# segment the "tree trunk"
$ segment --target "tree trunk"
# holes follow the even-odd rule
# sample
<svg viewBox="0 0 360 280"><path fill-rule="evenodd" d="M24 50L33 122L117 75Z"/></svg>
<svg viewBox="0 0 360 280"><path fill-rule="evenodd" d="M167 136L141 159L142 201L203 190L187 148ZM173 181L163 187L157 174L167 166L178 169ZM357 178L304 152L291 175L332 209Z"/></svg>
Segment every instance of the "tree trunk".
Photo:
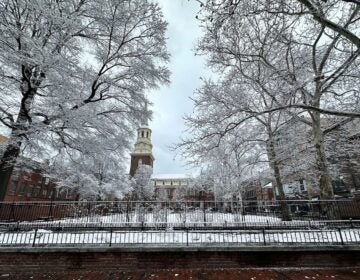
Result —
<svg viewBox="0 0 360 280"><path fill-rule="evenodd" d="M0 160L0 201L3 201L6 193L6 191L14 166L19 155L24 135L28 129L29 123L29 113L36 93L36 89L31 87L31 83L29 82L29 78L23 78L23 82L20 89L22 93L22 97L21 104L16 122L13 125L9 141L4 153ZM31 73L31 70L25 70L26 73Z"/></svg>
<svg viewBox="0 0 360 280"><path fill-rule="evenodd" d="M269 133L269 154L270 166L273 170L275 179L276 187L279 193L280 201L281 212L282 216L282 220L286 221L290 221L291 219L288 207L286 201L286 199L281 178L280 170L277 158L276 157L276 153L274 139L271 133Z"/></svg>
<svg viewBox="0 0 360 280"><path fill-rule="evenodd" d="M320 199L325 200L333 199L334 196L331 179L328 168L327 163L325 151L324 141L324 137L323 132L321 128L320 117L320 113L313 113L313 133L315 150L317 170L319 174L319 183ZM336 214L334 206L331 201L323 201L320 205L322 218L332 219L336 219Z"/></svg>
<svg viewBox="0 0 360 280"><path fill-rule="evenodd" d="M319 181L320 199L333 199L334 195L331 180L328 169L325 151L324 142L324 136L320 124L320 113L313 113L313 132L315 152L316 158L316 162L319 175Z"/></svg>
<svg viewBox="0 0 360 280"><path fill-rule="evenodd" d="M19 145L13 144L8 144L0 162L0 201L3 201L5 197L8 184L13 170L16 159L18 156L20 152L20 144L22 143L16 143Z"/></svg>

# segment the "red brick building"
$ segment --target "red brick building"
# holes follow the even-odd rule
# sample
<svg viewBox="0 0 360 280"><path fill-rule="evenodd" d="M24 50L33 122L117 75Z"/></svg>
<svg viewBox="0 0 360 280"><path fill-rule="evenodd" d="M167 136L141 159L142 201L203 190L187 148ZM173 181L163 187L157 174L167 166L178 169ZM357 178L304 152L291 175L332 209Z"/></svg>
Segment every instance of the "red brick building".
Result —
<svg viewBox="0 0 360 280"><path fill-rule="evenodd" d="M57 188L56 183L43 175L42 167L40 163L30 159L21 157L21 164L19 164L14 168L8 183L4 199L4 201L38 201L61 200L76 200L77 196L76 194L67 189L61 189ZM0 155L4 148L8 139L7 137L0 135Z"/></svg>
<svg viewBox="0 0 360 280"><path fill-rule="evenodd" d="M22 168L20 167L15 167L10 178L7 188L4 200L7 201L38 201L61 200L76 200L77 196L68 189L60 189L56 187L56 183L48 178L42 174L41 169L36 167L36 163L33 163L31 167Z"/></svg>

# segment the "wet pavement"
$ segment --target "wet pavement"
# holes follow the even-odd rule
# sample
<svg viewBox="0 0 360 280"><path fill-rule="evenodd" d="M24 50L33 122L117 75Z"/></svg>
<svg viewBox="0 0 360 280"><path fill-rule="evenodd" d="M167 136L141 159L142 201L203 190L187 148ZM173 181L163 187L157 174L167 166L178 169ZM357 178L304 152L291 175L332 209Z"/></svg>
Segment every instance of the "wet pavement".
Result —
<svg viewBox="0 0 360 280"><path fill-rule="evenodd" d="M170 279L183 280L187 279L196 280L233 280L237 279L244 280L329 280L360 280L360 268L334 269L304 269L299 268L297 269L234 269L216 269L198 270L180 269L176 270L138 271L99 272L95 271L75 271L77 270L63 272L31 273L24 272L0 273L0 280L4 279L8 280L12 279L53 280L57 279L72 280L118 280L140 280L144 279L149 280L165 280Z"/></svg>

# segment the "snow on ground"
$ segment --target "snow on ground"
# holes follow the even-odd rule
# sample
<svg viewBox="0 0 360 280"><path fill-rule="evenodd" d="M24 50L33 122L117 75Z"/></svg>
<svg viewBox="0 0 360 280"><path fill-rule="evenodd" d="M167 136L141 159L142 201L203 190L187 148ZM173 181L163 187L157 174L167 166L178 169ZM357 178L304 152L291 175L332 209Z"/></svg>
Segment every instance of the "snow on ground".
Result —
<svg viewBox="0 0 360 280"><path fill-rule="evenodd" d="M329 229L327 224L322 221L293 221L285 222L274 216L246 215L227 213L196 211L178 213L162 211L148 213L134 212L105 215L93 215L49 221L39 221L16 223L12 224L14 229L19 226L18 231L11 231L11 223L2 224L3 231L0 231L0 246L24 247L29 246L80 246L84 245L95 246L104 246L145 245L164 245L169 244L183 246L201 245L205 244L243 246L247 244L264 245L279 244L347 244L360 242L360 229L356 228ZM237 226L244 226L244 230L207 230L204 226L220 226L226 227ZM127 230L132 226L161 226L163 230ZM203 226L204 230L174 230L176 226ZM86 229L86 227L102 227L103 230ZM66 231L67 226L77 231ZM109 227L117 227L110 232ZM286 229L275 229L279 226ZM118 228L126 227L122 231ZM317 230L313 230L316 225ZM249 231L249 227L254 228Z"/></svg>
<svg viewBox="0 0 360 280"><path fill-rule="evenodd" d="M209 226L214 225L232 225L248 223L262 223L264 224L283 223L280 218L272 216L250 215L246 215L227 213L205 213L202 211L196 211L184 213L167 213L164 211L160 211L156 213L148 213L140 214L137 212L124 213L108 215L93 215L71 218L65 218L60 220L56 220L43 222L24 222L21 224L55 224L61 226L74 224L78 225L83 224L101 224L105 226L139 224L151 226L158 224L166 224L167 226L196 224ZM304 221L294 221L294 223L309 223Z"/></svg>
<svg viewBox="0 0 360 280"><path fill-rule="evenodd" d="M310 228L316 229L327 228L330 224L343 223L349 223L349 220L345 221L301 220L283 221L279 218L275 216L265 215L242 215L238 213L221 213L215 212L205 213L202 211L197 211L178 213L169 213L165 211L160 211L151 213L141 213L137 212L121 213L106 215L97 215L95 214L70 218L57 219L44 221L45 220L28 221L7 223L0 223L0 228L6 229L19 227L29 229L40 228L47 229L51 228L82 227L140 227L154 227L161 228L190 227L240 227L244 229L255 228ZM352 223L359 223L360 221L352 220Z"/></svg>

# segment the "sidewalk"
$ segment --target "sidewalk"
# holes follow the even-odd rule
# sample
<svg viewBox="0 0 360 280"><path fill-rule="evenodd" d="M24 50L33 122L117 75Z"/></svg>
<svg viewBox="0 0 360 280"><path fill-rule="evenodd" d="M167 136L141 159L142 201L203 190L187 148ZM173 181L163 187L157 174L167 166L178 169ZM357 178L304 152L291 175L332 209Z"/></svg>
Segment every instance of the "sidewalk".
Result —
<svg viewBox="0 0 360 280"><path fill-rule="evenodd" d="M360 268L334 269L305 270L268 269L264 270L260 269L256 270L252 269L219 269L197 270L180 269L170 270L154 270L134 271L102 272L90 271L86 272L82 271L51 272L35 273L28 273L24 272L20 273L13 272L13 273L0 274L0 279L19 279L24 280L28 279L37 280L81 280L115 280L120 279L143 280L167 280L171 279L180 280L195 280L199 279L204 280L279 280L356 280L360 279Z"/></svg>

